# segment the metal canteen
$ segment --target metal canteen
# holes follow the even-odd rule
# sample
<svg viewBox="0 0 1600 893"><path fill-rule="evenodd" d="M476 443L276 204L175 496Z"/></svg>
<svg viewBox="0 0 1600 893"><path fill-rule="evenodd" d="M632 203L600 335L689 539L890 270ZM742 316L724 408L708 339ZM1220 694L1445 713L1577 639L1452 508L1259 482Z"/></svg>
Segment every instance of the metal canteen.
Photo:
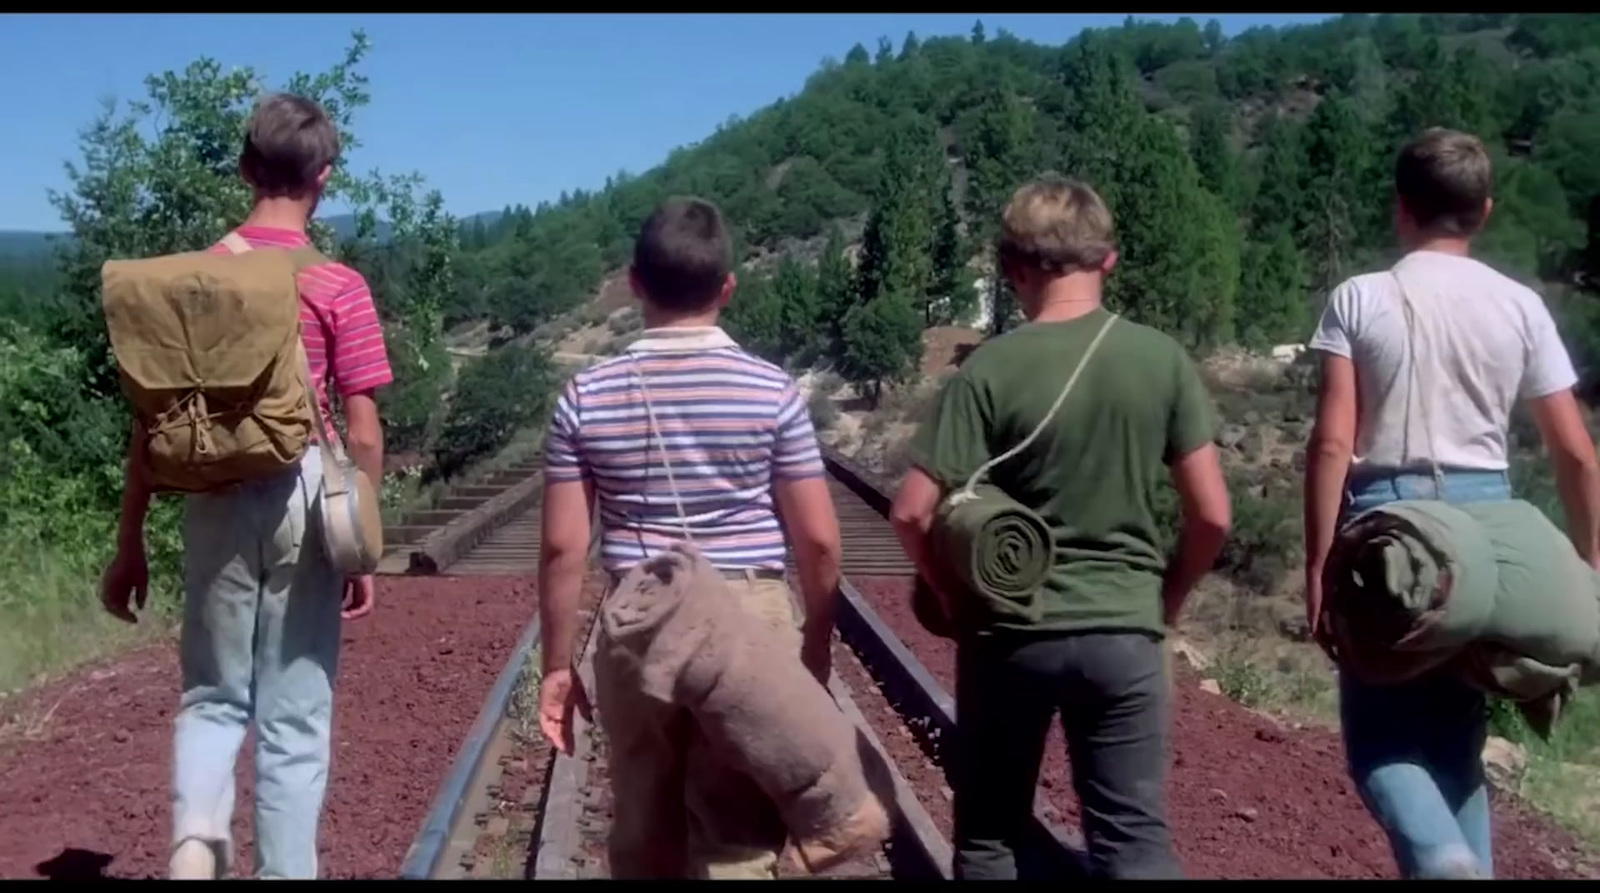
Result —
<svg viewBox="0 0 1600 893"><path fill-rule="evenodd" d="M378 497L371 483L348 458L329 456L334 474L325 475L322 502L324 539L328 554L336 566L348 574L368 574L374 572L382 556L382 531Z"/></svg>

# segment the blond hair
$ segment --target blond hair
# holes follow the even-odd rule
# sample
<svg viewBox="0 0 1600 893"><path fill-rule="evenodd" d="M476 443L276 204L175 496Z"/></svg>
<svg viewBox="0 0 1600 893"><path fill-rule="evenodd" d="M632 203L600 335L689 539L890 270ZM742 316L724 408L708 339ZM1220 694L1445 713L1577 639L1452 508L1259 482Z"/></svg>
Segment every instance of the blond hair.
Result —
<svg viewBox="0 0 1600 893"><path fill-rule="evenodd" d="M1055 274L1099 267L1115 249L1114 226L1111 213L1099 195L1087 183L1053 174L1046 174L1019 188L1003 211L999 251L1001 260Z"/></svg>

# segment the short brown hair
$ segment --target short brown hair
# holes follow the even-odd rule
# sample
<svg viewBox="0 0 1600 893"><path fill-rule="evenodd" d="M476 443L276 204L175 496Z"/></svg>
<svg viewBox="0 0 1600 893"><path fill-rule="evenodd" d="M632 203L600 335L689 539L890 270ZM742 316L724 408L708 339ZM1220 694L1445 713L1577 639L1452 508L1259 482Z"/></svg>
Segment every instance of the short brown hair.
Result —
<svg viewBox="0 0 1600 893"><path fill-rule="evenodd" d="M300 197L315 189L317 177L323 169L333 164L339 155L340 143L337 129L322 107L310 99L286 93L279 93L265 97L258 102L248 121L240 165L245 179L260 193L269 197Z"/></svg>
<svg viewBox="0 0 1600 893"><path fill-rule="evenodd" d="M1052 174L1046 174L1019 188L1004 209L998 250L1001 260L1054 274L1098 267L1115 248L1113 219L1109 210L1099 195L1084 182Z"/></svg>
<svg viewBox="0 0 1600 893"><path fill-rule="evenodd" d="M1442 128L1431 128L1400 150L1395 166L1395 187L1397 196L1420 229L1429 233L1462 237L1472 235L1484 222L1484 204L1493 192L1492 164L1482 140L1470 134Z"/></svg>
<svg viewBox="0 0 1600 893"><path fill-rule="evenodd" d="M677 197L666 200L645 220L635 244L632 265L634 275L649 301L664 308L681 311L694 311L706 308L717 298L732 268L732 248L730 235L720 210L712 203L696 197Z"/></svg>

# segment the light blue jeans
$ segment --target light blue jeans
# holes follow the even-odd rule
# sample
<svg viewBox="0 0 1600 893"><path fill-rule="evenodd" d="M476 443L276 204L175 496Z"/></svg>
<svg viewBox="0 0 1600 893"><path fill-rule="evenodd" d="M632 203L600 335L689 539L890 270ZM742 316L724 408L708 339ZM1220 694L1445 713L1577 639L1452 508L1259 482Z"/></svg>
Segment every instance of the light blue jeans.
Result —
<svg viewBox="0 0 1600 893"><path fill-rule="evenodd" d="M1403 877L1410 879L1493 877L1490 809L1481 756L1487 734L1487 705L1483 694L1441 670L1406 683L1380 686L1363 684L1347 673L1340 673L1340 715L1349 770L1365 804L1386 833ZM1504 472L1445 471L1440 486L1430 474L1352 477L1343 517L1402 499L1436 499L1458 504L1511 499L1509 480Z"/></svg>
<svg viewBox="0 0 1600 893"><path fill-rule="evenodd" d="M236 759L251 719L255 721L255 876L264 878L309 879L317 877L317 832L329 769L333 683L339 650L343 575L331 564L322 541L318 503L321 480L320 454L313 446L297 469L221 492L188 496L185 520L185 608L180 647L183 691L175 723L173 777L174 846L195 837L218 849L220 867L229 862Z"/></svg>

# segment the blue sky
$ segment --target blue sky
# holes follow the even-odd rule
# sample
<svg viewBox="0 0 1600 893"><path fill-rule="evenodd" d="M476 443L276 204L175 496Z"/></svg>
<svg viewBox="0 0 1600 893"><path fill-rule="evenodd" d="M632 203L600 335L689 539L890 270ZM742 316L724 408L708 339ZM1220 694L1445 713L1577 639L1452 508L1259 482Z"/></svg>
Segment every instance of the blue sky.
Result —
<svg viewBox="0 0 1600 893"><path fill-rule="evenodd" d="M349 158L357 171L419 172L443 194L450 212L465 214L554 198L564 189L596 187L619 168L641 173L660 162L673 147L701 139L732 114L744 115L799 89L824 57L842 58L856 41L873 50L881 34L898 44L909 29L922 37L967 33L979 17L991 35L1002 27L1022 38L1057 45L1084 28L1119 24L1125 15L961 14L231 15L0 14L0 120L7 121L0 172L0 229L62 229L46 190L66 188L63 161L77 158L77 134L99 112L101 98L142 99L144 77L211 55L226 67L252 66L276 87L296 71L320 71L339 60L354 28L365 28L373 46L365 65L374 101L358 115L357 130L364 145ZM1229 35L1255 25L1315 21L1326 15L1233 15L1193 13L1197 22L1216 17ZM1136 16L1170 21L1175 15Z"/></svg>

